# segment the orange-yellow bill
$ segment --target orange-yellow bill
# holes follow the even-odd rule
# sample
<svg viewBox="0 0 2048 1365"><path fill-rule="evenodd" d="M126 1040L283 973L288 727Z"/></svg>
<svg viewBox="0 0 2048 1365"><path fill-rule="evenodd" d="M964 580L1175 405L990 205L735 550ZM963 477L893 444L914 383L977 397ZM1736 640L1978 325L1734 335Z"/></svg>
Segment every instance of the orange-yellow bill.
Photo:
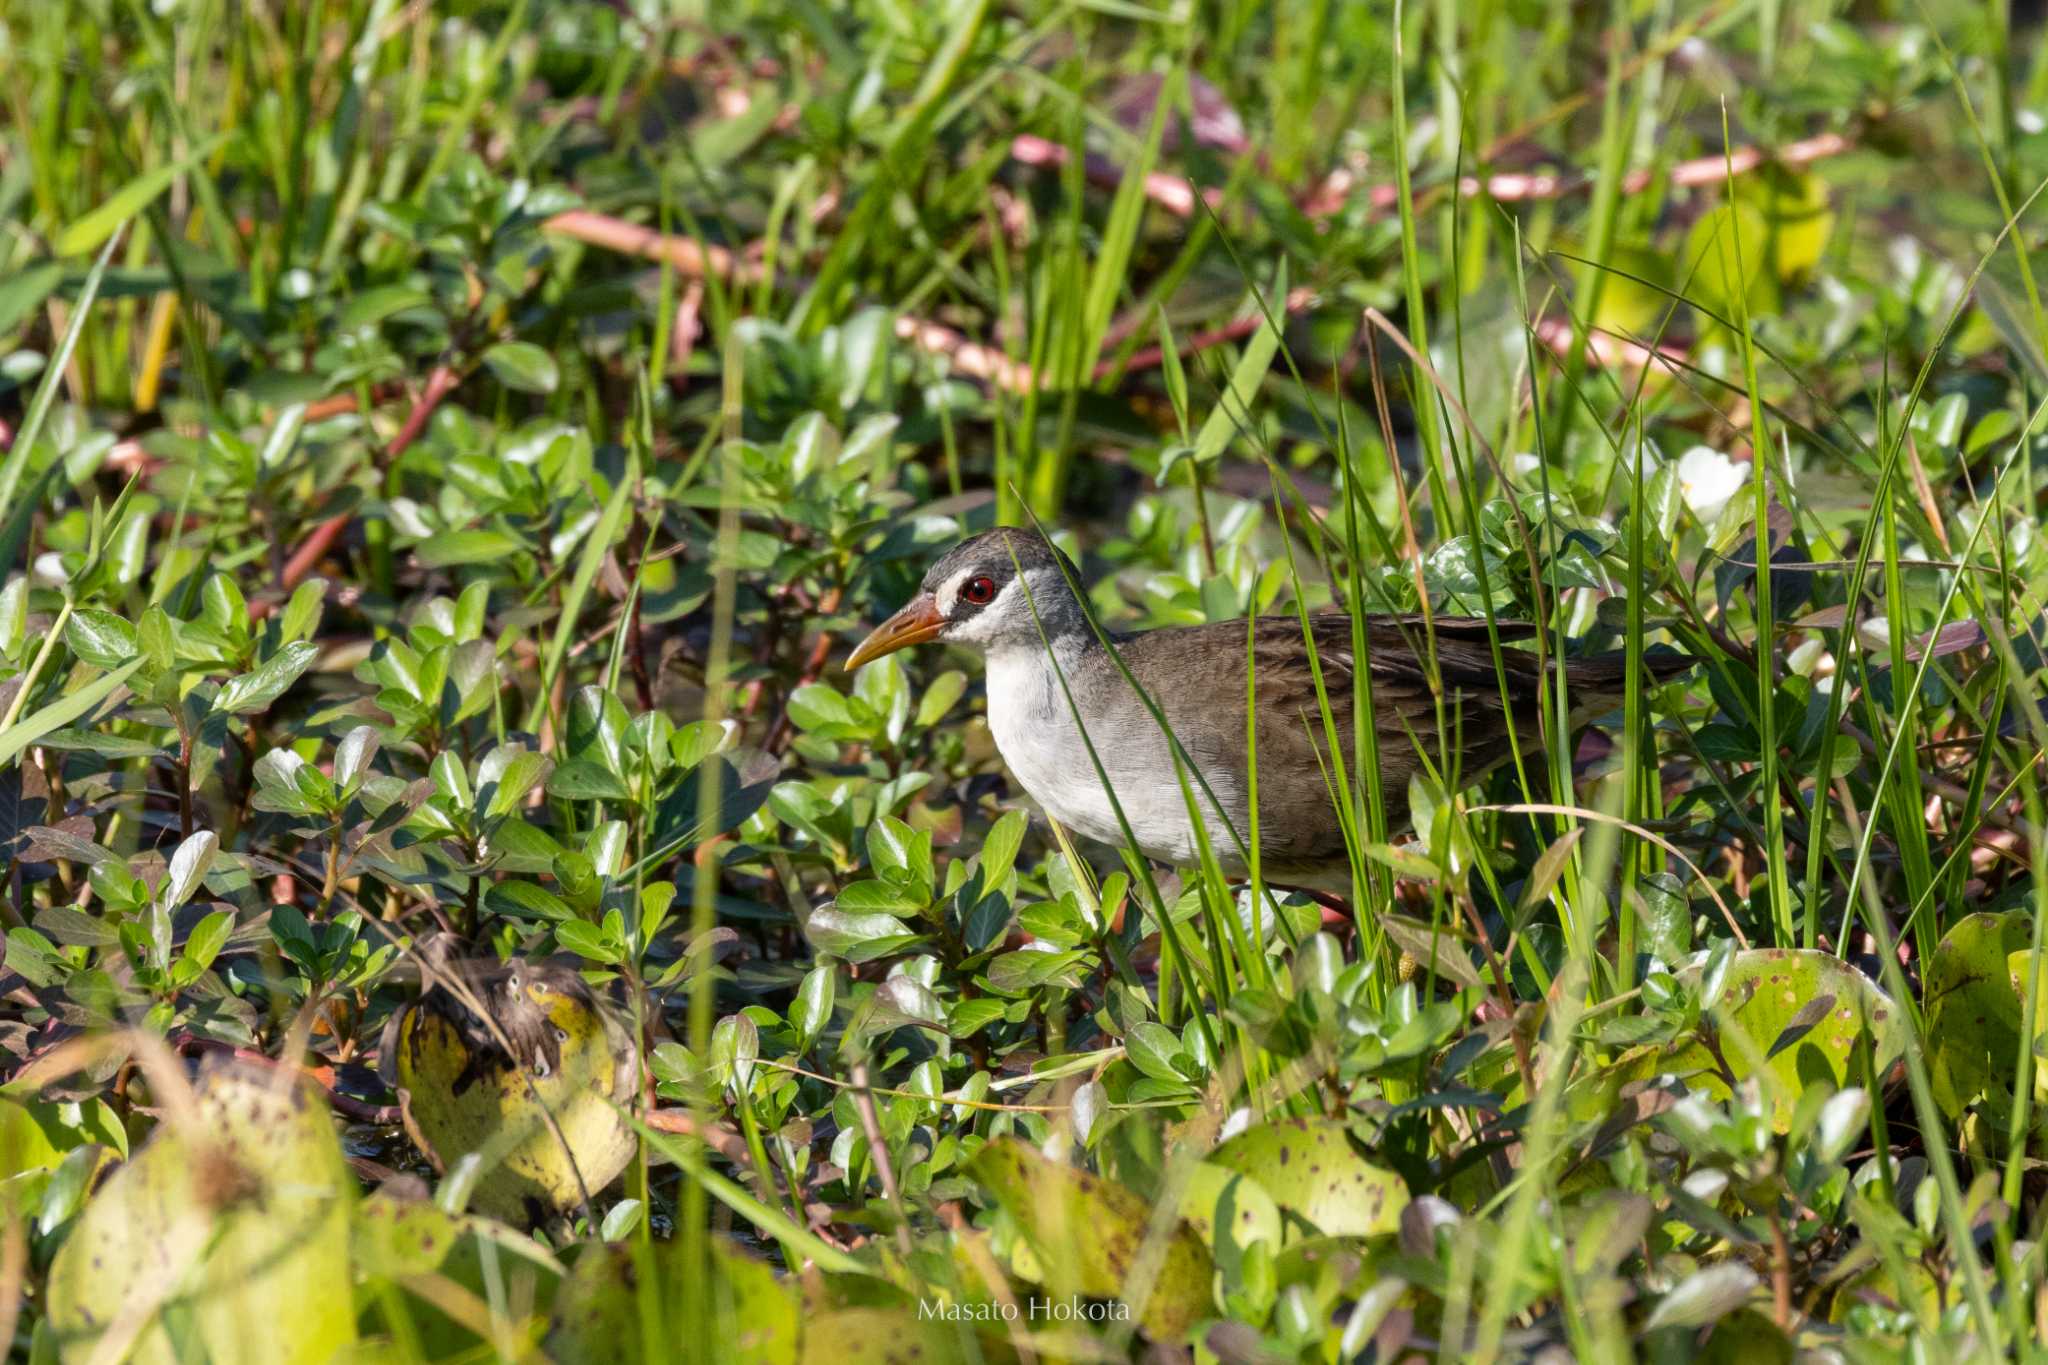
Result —
<svg viewBox="0 0 2048 1365"><path fill-rule="evenodd" d="M911 602L881 624L856 647L847 660L845 667L849 672L868 662L909 646L935 639L946 623L930 593L919 593Z"/></svg>

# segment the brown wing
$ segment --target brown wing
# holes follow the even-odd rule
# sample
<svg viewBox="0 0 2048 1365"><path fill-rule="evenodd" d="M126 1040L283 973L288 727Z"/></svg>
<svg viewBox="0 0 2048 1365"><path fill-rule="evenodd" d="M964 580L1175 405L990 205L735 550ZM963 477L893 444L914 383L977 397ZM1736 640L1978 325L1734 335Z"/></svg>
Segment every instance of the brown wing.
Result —
<svg viewBox="0 0 2048 1365"><path fill-rule="evenodd" d="M1526 649L1501 648L1498 665L1484 619L1374 616L1366 619L1373 741L1359 761L1376 763L1389 826L1397 830L1406 824L1409 781L1419 769L1418 744L1436 771L1462 785L1509 757L1512 741L1502 694L1515 717L1514 738L1526 748L1536 743L1537 657ZM1274 620L1271 671L1261 673L1262 720L1260 746L1328 771L1326 734L1298 621ZM1310 626L1346 769L1354 790L1366 779L1354 764L1355 641L1351 619L1338 613L1312 616ZM1336 857L1342 853L1341 831L1325 785L1289 794L1297 804L1278 823L1279 856ZM1504 621L1496 626L1497 637L1505 644L1534 636L1533 625ZM1322 810L1318 820L1298 806L1311 796Z"/></svg>
<svg viewBox="0 0 2048 1365"><path fill-rule="evenodd" d="M1510 757L1516 746L1526 752L1542 743L1538 655L1524 648L1495 648L1532 639L1537 628L1529 623L1462 617L1425 619L1418 614L1366 617L1374 739L1365 761L1376 762L1390 830L1404 828L1418 741L1438 774L1465 786ZM1335 781L1328 736L1333 729L1348 783L1358 790L1353 701L1357 665L1351 617L1324 612L1308 617L1316 664L1312 667L1298 616L1259 617L1249 632L1258 704L1256 740L1262 858L1276 864L1311 864L1343 857L1342 829L1331 798ZM1166 706L1169 723L1204 771L1222 772L1247 793L1251 768L1244 739L1246 624L1242 621L1141 634L1122 641L1123 655L1143 685ZM1620 655L1573 661L1566 669L1577 715L1612 707L1623 680ZM1690 660L1646 659L1655 679ZM1317 668L1332 722L1326 727L1317 693Z"/></svg>

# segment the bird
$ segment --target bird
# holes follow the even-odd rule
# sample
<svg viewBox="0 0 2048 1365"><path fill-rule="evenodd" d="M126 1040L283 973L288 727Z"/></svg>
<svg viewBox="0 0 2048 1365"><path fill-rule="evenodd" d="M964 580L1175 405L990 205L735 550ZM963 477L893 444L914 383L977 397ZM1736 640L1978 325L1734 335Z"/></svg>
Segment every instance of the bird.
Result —
<svg viewBox="0 0 2048 1365"><path fill-rule="evenodd" d="M564 963L462 959L460 941L444 933L431 935L415 947L423 984L419 997L392 1017L381 1051L386 1078L396 1086L406 1133L442 1174L468 1153L479 1153L481 1169L470 1194L470 1208L503 1220L542 1224L587 1201L621 1173L637 1148L633 1129L621 1111L631 1099L640 1062L626 1027L573 967Z"/></svg>
<svg viewBox="0 0 2048 1365"><path fill-rule="evenodd" d="M912 599L859 643L845 662L849 671L909 646L934 641L977 647L985 656L988 724L1005 765L1044 812L1062 826L1116 847L1128 842L1104 784L1114 793L1139 853L1175 868L1197 866L1201 849L1176 770L1176 749L1132 681L1150 696L1178 743L1178 754L1207 784L1190 783L1208 846L1227 876L1246 877L1255 763L1260 871L1266 881L1310 890L1349 891L1351 870L1313 668L1319 666L1342 761L1355 791L1353 693L1357 677L1352 617L1339 611L1283 616L1135 632L1099 631L1074 590L1081 581L1072 560L1038 532L1001 527L961 541L932 565ZM1538 715L1543 668L1565 681L1573 729L1620 704L1626 673L1621 653L1548 663L1526 649L1493 647L1535 637L1536 625L1474 617L1366 614L1373 740L1389 834L1408 824L1410 778L1424 768L1417 742L1448 786L1472 784L1501 763L1553 740ZM1692 663L1685 655L1644 654L1645 678L1659 682ZM1255 690L1254 752L1246 728L1248 640Z"/></svg>

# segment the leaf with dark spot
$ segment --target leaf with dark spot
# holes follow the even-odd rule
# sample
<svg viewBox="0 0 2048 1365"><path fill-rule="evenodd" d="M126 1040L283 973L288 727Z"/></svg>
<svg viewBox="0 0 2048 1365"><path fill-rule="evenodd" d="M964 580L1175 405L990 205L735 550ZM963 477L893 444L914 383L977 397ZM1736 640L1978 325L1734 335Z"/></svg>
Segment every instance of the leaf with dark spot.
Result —
<svg viewBox="0 0 2048 1365"><path fill-rule="evenodd" d="M1211 1312L1212 1261L1200 1238L1174 1214L1155 1233L1152 1208L1127 1188L1046 1158L1027 1144L1012 1138L987 1143L968 1166L1022 1229L1055 1289L1101 1298L1126 1298L1147 1333L1159 1341L1179 1341L1195 1320ZM1147 1293L1141 1282L1147 1269L1154 1273Z"/></svg>
<svg viewBox="0 0 2048 1365"><path fill-rule="evenodd" d="M1773 1058L1802 1039L1829 1014L1837 998L1830 992L1814 997L1788 1022L1768 1049L1767 1058Z"/></svg>
<svg viewBox="0 0 2048 1365"><path fill-rule="evenodd" d="M1738 1080L1761 1075L1776 1131L1787 1132L1799 1095L1815 1081L1837 1089L1851 1081L1860 1037L1868 1036L1874 1063L1881 1075L1904 1047L1889 999L1867 975L1830 953L1815 950L1755 949L1730 954L1718 964L1725 982L1712 1014L1719 1037L1719 1056L1695 1035L1682 1035L1668 1042L1634 1047L1615 1061L1612 1076L1626 1083L1669 1074L1722 1100L1729 1094L1719 1070L1723 1059ZM1678 975L1697 983L1712 966L1697 962Z"/></svg>
<svg viewBox="0 0 2048 1365"><path fill-rule="evenodd" d="M1373 1236L1396 1231L1410 1195L1402 1176L1367 1161L1354 1150L1347 1127L1334 1119L1289 1119L1252 1128L1220 1146L1211 1156L1213 1163L1248 1174L1263 1185L1282 1209L1291 1211L1331 1236Z"/></svg>

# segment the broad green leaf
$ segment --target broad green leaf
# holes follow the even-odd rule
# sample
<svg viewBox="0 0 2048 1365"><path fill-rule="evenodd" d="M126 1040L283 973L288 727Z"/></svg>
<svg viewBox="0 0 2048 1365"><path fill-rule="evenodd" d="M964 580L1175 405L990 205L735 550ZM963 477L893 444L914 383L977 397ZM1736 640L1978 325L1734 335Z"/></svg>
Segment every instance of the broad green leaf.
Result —
<svg viewBox="0 0 2048 1365"><path fill-rule="evenodd" d="M219 849L218 837L210 831L199 831L182 841L171 857L167 876L158 893L158 904L174 910L190 899L209 869Z"/></svg>
<svg viewBox="0 0 2048 1365"><path fill-rule="evenodd" d="M296 751L285 749L273 749L258 758L252 769L257 788L255 803L258 809L287 813L309 814L317 808L306 796L299 781L299 771L308 765Z"/></svg>
<svg viewBox="0 0 2048 1365"><path fill-rule="evenodd" d="M1090 956L1083 952L1053 952L1026 949L1002 954L990 961L986 978L993 989L1008 994L1024 994L1054 982L1071 989L1079 988Z"/></svg>
<svg viewBox="0 0 2048 1365"><path fill-rule="evenodd" d="M1704 971L1722 972L1719 1000L1710 1017L1722 1030L1719 1050L1739 1080L1762 1074L1776 1131L1788 1131L1799 1096L1816 1081L1838 1090L1862 1079L1861 1064L1855 1059L1859 1038L1868 1037L1877 1074L1881 1075L1899 1055L1904 1042L1894 1003L1859 970L1830 953L1815 950L1757 949L1729 954L1724 964L1714 955L1679 974L1697 987ZM1607 1071L1604 1083L1616 1084L1669 1074L1724 1101L1729 1096L1713 1053L1690 1032L1665 1044L1646 1044L1624 1053Z"/></svg>
<svg viewBox="0 0 2048 1365"><path fill-rule="evenodd" d="M962 1039L970 1037L984 1027L1004 1017L1008 1007L1005 1002L985 997L956 1001L949 1014L948 1029L953 1038Z"/></svg>
<svg viewBox="0 0 2048 1365"><path fill-rule="evenodd" d="M570 951L590 961L611 965L622 961L622 948L598 927L578 918L558 925L555 932L557 941Z"/></svg>
<svg viewBox="0 0 2048 1365"><path fill-rule="evenodd" d="M574 756L600 764L615 774L626 771L626 737L631 723L623 705L614 694L595 686L587 686L577 690L571 702L568 730L568 748Z"/></svg>
<svg viewBox="0 0 2048 1365"><path fill-rule="evenodd" d="M202 618L230 638L246 638L247 606L245 597L231 576L224 572L214 572L206 580L201 589Z"/></svg>
<svg viewBox="0 0 2048 1365"><path fill-rule="evenodd" d="M836 990L836 969L828 963L820 963L807 973L790 1008L789 1021L806 1043L817 1038L831 1019Z"/></svg>
<svg viewBox="0 0 2048 1365"><path fill-rule="evenodd" d="M552 393L560 383L559 368L553 358L539 346L529 342L511 341L492 346L483 356L484 363L503 385L519 391L540 394Z"/></svg>
<svg viewBox="0 0 2048 1365"><path fill-rule="evenodd" d="M190 933L184 948L183 962L196 964L196 969L202 971L211 965L235 927L235 913L231 910L219 910L208 914Z"/></svg>
<svg viewBox="0 0 2048 1365"><path fill-rule="evenodd" d="M437 794L452 803L456 808L466 811L473 807L475 799L468 773L459 755L451 750L442 750L433 760L429 767L429 775Z"/></svg>
<svg viewBox="0 0 2048 1365"><path fill-rule="evenodd" d="M817 950L857 963L895 954L922 938L899 920L887 914L852 914L831 907L813 911L805 927L806 936Z"/></svg>
<svg viewBox="0 0 2048 1365"><path fill-rule="evenodd" d="M759 1027L744 1013L724 1016L714 1027L707 1059L713 1075L736 1095L744 1093L749 1089L759 1053Z"/></svg>
<svg viewBox="0 0 2048 1365"><path fill-rule="evenodd" d="M907 976L893 975L880 984L872 997L873 1009L870 1019L871 1027L890 1028L906 1023L943 1028L945 1021L945 1010L932 991L921 983Z"/></svg>
<svg viewBox="0 0 2048 1365"><path fill-rule="evenodd" d="M168 615L161 606L152 604L143 614L137 628L139 648L152 666L160 671L169 670L175 661L176 644L174 627Z"/></svg>
<svg viewBox="0 0 2048 1365"><path fill-rule="evenodd" d="M503 532L483 529L472 529L439 534L416 546L414 552L423 566L430 568L443 568L474 564L499 562L523 551L525 547L517 538Z"/></svg>
<svg viewBox="0 0 2048 1365"><path fill-rule="evenodd" d="M252 672L231 679L221 687L215 706L222 713L231 715L262 711L284 694L310 666L319 653L319 647L306 640L286 645Z"/></svg>
<svg viewBox="0 0 2048 1365"><path fill-rule="evenodd" d="M919 894L915 889L879 880L867 880L852 883L843 888L835 902L835 908L852 914L898 914L922 910L929 903L929 896Z"/></svg>
<svg viewBox="0 0 2048 1365"><path fill-rule="evenodd" d="M595 762L580 758L568 760L557 765L549 776L547 788L550 795L569 800L600 800L625 801L629 795L625 785L609 771Z"/></svg>
<svg viewBox="0 0 2048 1365"><path fill-rule="evenodd" d="M100 668L116 667L137 656L141 649L137 632L126 620L109 612L94 610L79 610L72 615L65 628L65 643L80 660Z"/></svg>
<svg viewBox="0 0 2048 1365"><path fill-rule="evenodd" d="M616 877L624 870L629 831L624 820L612 819L604 822L591 831L585 840L585 854L590 859L594 873L600 877Z"/></svg>
<svg viewBox="0 0 2048 1365"><path fill-rule="evenodd" d="M935 876L931 832L914 831L904 822L892 816L884 816L869 826L867 841L871 864L884 881L900 887L926 901L931 898Z"/></svg>
<svg viewBox="0 0 2048 1365"><path fill-rule="evenodd" d="M1156 1079L1183 1084L1189 1079L1172 1063L1175 1056L1185 1056L1178 1036L1161 1024L1147 1020L1133 1025L1125 1035L1126 1056L1139 1071Z"/></svg>
<svg viewBox="0 0 2048 1365"><path fill-rule="evenodd" d="M369 762L378 750L380 737L374 727L365 725L352 728L338 744L333 764L333 778L336 785L344 791L352 791L367 774Z"/></svg>
<svg viewBox="0 0 2048 1365"><path fill-rule="evenodd" d="M322 617L328 584L325 579L308 578L293 593L279 617L280 638L286 642L311 638L315 633Z"/></svg>
<svg viewBox="0 0 2048 1365"><path fill-rule="evenodd" d="M432 307L432 296L424 290L401 284L374 287L352 294L336 314L335 326L346 329L375 325L399 313L414 309Z"/></svg>
<svg viewBox="0 0 2048 1365"><path fill-rule="evenodd" d="M965 692L968 682L966 674L956 669L944 672L928 686L920 698L915 715L915 723L919 729L930 728L942 720Z"/></svg>
<svg viewBox="0 0 2048 1365"><path fill-rule="evenodd" d="M516 810L549 773L550 761L546 756L529 749L501 746L485 757L479 768L479 787L491 789L485 814L489 817L504 816Z"/></svg>
<svg viewBox="0 0 2048 1365"><path fill-rule="evenodd" d="M553 921L569 921L577 918L574 910L559 897L534 883L518 880L509 880L492 884L485 893L484 902L494 913L513 918L529 918Z"/></svg>
<svg viewBox="0 0 2048 1365"><path fill-rule="evenodd" d="M1028 818L1020 811L1012 810L1007 812L994 823L983 842L979 855L979 865L984 875L984 886L993 887L1004 880L1013 867L1028 825Z"/></svg>
<svg viewBox="0 0 2048 1365"><path fill-rule="evenodd" d="M166 1118L133 1161L115 1172L92 1197L50 1268L47 1303L51 1324L79 1359L97 1349L111 1357L162 1363L184 1358L305 1365L328 1361L355 1338L354 1296L335 1290L351 1283L349 1225L357 1182L344 1161L327 1108L316 1092L296 1093L276 1076L224 1066L202 1078L195 1116L188 1124ZM185 1337L176 1347L163 1311L174 1306ZM134 1335L123 1342L108 1335L122 1329Z"/></svg>
<svg viewBox="0 0 2048 1365"><path fill-rule="evenodd" d="M787 710L791 721L805 731L847 730L855 727L857 723L848 698L828 684L814 683L798 688L790 697Z"/></svg>
<svg viewBox="0 0 2048 1365"><path fill-rule="evenodd" d="M2001 1136L2013 1101L2028 984L2026 966L2032 943L2031 916L2020 912L1978 912L1954 923L1930 957L1924 987L1931 1087L1937 1104L1953 1119L1974 1103L1984 1101ZM2048 1033L2048 994L2044 993L2036 1030Z"/></svg>

